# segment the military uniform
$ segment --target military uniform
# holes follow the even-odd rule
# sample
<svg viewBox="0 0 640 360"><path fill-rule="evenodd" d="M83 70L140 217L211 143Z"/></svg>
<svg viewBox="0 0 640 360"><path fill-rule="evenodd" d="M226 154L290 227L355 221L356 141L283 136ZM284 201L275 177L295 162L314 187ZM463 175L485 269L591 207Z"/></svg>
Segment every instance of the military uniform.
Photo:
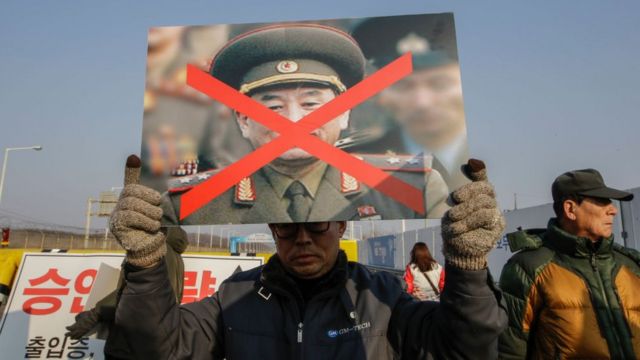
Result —
<svg viewBox="0 0 640 360"><path fill-rule="evenodd" d="M369 133L365 132L352 134L340 140L336 146L350 153L358 153L385 154L390 152L398 154L409 155L416 155L422 153L422 150L417 152L408 146L402 133L402 129L396 126L383 133ZM456 189L470 181L459 169L463 165L469 160L469 152L468 145L465 141L455 153L451 161L455 165L448 168L440 161L436 154L432 154L432 159L431 168L439 172L450 191Z"/></svg>
<svg viewBox="0 0 640 360"><path fill-rule="evenodd" d="M419 214L390 197L370 188L350 175L322 162L305 165L291 176L281 174L273 164L268 164L184 219L179 222L179 212L182 194L220 171L214 170L173 180L163 202L164 217L163 222L168 225L322 221L333 220L424 218L425 214ZM335 94L340 94L364 78L365 59L356 42L347 34L334 28L313 24L297 24L272 26L235 37L213 58L210 74L248 96L270 88L287 84L312 86L332 89ZM430 168L430 159L425 163L424 158L392 155L370 156L364 155L364 160L421 190L425 196L427 217L441 217L446 209L447 188L439 173Z"/></svg>
<svg viewBox="0 0 640 360"><path fill-rule="evenodd" d="M185 192L219 172L215 170L193 176L184 177L173 181L168 192L163 196L163 223L173 225L244 223L287 222L293 221L287 210L290 203L285 190L294 179L281 175L277 177L271 169L263 168L240 182L183 220L179 221L180 198ZM321 177L313 177L304 183L312 197L312 206L306 221L404 219L421 218L425 217L362 183L348 174L333 167L324 165L321 170ZM429 218L440 218L448 208L446 202L448 190L439 173L426 168L422 156L415 157L390 155L386 156L364 155L364 160L390 173L394 176L421 190L425 196L425 209ZM314 185L313 179L319 179Z"/></svg>
<svg viewBox="0 0 640 360"><path fill-rule="evenodd" d="M412 52L413 66L415 70L428 69L458 62L453 16L449 12L440 14L416 15L399 17L382 17L369 19L357 25L353 31L353 36L359 43L366 57L377 67L385 66L406 52ZM465 132L443 149L431 151L416 144L400 125L396 125L396 120L390 117L388 122L392 125L383 133L372 133L365 129L346 135L338 146L348 152L383 153L390 151L400 154L417 154L423 151L433 156L433 168L441 174L450 190L454 190L469 182L460 167L465 164L470 157Z"/></svg>

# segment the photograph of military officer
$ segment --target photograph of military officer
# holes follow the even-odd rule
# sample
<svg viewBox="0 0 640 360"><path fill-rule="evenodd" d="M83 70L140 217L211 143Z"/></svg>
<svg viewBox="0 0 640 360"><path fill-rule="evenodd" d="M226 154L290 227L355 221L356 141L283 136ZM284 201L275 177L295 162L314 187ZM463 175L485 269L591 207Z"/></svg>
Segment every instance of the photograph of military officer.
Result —
<svg viewBox="0 0 640 360"><path fill-rule="evenodd" d="M179 220L181 198L184 193L218 173L217 169L177 178L171 181L163 200L164 220L166 224L194 225L199 224L288 222L339 220L425 218L440 218L447 209L446 201L448 190L439 173L429 168L424 162L422 156L395 156L358 154L361 159L390 173L401 180L421 190L424 195L426 214L418 213L359 181L347 173L325 163L300 148L293 148L284 152L276 159L183 219ZM365 59L358 45L347 33L332 27L308 23L283 23L255 29L231 39L212 60L210 74L270 109L295 122L328 102L364 78ZM278 134L236 110L234 115L243 138L249 141L253 148L258 148L276 138ZM350 115L349 110L310 133L332 146L338 141L341 131L347 128Z"/></svg>
<svg viewBox="0 0 640 360"><path fill-rule="evenodd" d="M384 66L406 52L412 52L413 73L386 89L377 97L376 103L389 117L389 124L384 132L374 133L366 129L352 134L343 141L341 147L350 152L360 152L410 154L427 154L433 157L432 167L442 175L450 190L454 190L468 181L459 168L469 159L461 79L457 50L454 21L452 13L370 18L356 25L352 32L370 63L377 68Z"/></svg>

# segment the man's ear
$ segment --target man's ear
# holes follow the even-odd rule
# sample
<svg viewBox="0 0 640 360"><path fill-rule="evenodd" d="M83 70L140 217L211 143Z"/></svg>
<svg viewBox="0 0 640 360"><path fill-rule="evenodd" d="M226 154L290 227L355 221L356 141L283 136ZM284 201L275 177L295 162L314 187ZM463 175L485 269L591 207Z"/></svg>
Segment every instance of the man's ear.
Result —
<svg viewBox="0 0 640 360"><path fill-rule="evenodd" d="M248 122L249 120L247 116L237 111L234 111L234 114L239 127L241 132L242 136L247 139L249 135L248 133L248 129L249 125Z"/></svg>
<svg viewBox="0 0 640 360"><path fill-rule="evenodd" d="M338 221L338 230L339 236L341 239L346 230L347 226L347 222L345 221Z"/></svg>
<svg viewBox="0 0 640 360"><path fill-rule="evenodd" d="M578 205L575 201L571 200L565 200L563 203L563 207L564 217L569 220L571 221L575 221L576 219L576 213L575 213L577 205Z"/></svg>
<svg viewBox="0 0 640 360"><path fill-rule="evenodd" d="M276 232L274 230L274 226L272 224L268 224L268 226L270 230L275 243L276 243L276 247L278 243L278 237L276 236Z"/></svg>

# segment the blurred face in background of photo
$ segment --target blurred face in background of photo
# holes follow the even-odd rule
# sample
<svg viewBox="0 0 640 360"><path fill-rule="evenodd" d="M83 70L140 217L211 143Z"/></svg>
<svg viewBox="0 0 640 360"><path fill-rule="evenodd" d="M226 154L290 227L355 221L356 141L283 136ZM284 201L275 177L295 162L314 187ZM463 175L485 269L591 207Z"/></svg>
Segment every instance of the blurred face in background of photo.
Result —
<svg viewBox="0 0 640 360"><path fill-rule="evenodd" d="M457 62L432 68L419 69L382 92L378 99L379 104L389 111L396 121L415 142L424 147L432 150L436 150L452 141L462 133L466 131L460 70Z"/></svg>
<svg viewBox="0 0 640 360"><path fill-rule="evenodd" d="M181 37L183 33L185 28L181 26L170 26L166 27L154 27L149 29L148 34L148 48L153 49L165 46L170 43L177 42Z"/></svg>

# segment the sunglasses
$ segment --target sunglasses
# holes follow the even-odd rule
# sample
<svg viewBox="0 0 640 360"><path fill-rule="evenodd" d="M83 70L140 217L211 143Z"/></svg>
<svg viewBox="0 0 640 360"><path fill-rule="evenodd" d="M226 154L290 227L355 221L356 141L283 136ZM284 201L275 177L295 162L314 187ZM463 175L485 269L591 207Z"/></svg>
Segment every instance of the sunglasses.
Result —
<svg viewBox="0 0 640 360"><path fill-rule="evenodd" d="M330 226L330 222L310 222L306 223L292 223L272 224L272 228L275 234L279 238L289 238L293 237L298 234L300 227L304 227L306 231L312 234L320 234L324 233L329 230Z"/></svg>

